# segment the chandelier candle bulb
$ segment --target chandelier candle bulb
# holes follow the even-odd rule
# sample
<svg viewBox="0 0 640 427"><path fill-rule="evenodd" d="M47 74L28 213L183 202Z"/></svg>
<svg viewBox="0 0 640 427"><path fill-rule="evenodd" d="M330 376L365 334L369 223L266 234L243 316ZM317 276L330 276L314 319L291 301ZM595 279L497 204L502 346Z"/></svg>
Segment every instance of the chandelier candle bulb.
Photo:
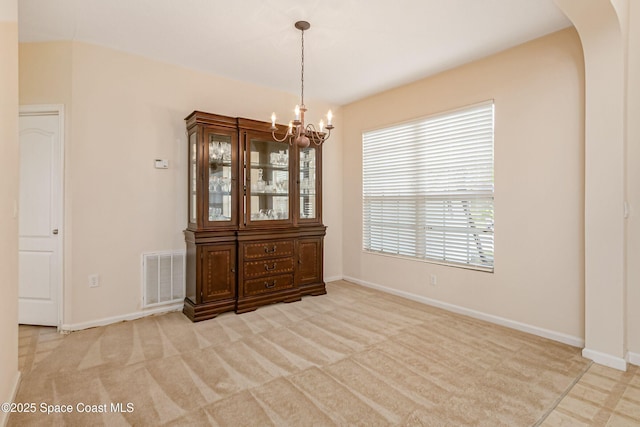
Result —
<svg viewBox="0 0 640 427"><path fill-rule="evenodd" d="M274 111L271 116L272 123L272 127L275 127L276 121L276 116Z"/></svg>
<svg viewBox="0 0 640 427"><path fill-rule="evenodd" d="M330 109L327 114L327 126L331 126L332 122L332 113Z"/></svg>
<svg viewBox="0 0 640 427"><path fill-rule="evenodd" d="M323 132L324 128L324 124L323 120L320 120L319 124L319 128L320 132Z"/></svg>
<svg viewBox="0 0 640 427"><path fill-rule="evenodd" d="M295 108L295 120L300 120L300 109L299 105L296 105Z"/></svg>

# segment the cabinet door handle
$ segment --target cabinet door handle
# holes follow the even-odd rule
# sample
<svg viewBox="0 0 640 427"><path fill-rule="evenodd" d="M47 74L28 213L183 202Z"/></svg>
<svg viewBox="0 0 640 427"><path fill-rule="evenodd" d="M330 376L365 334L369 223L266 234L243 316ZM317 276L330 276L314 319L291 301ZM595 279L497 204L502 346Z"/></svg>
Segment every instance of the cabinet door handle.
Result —
<svg viewBox="0 0 640 427"><path fill-rule="evenodd" d="M277 249L276 245L273 245L271 249L267 248L269 247L264 247L264 252L268 254L271 253L275 253Z"/></svg>
<svg viewBox="0 0 640 427"><path fill-rule="evenodd" d="M233 273L237 272L236 271L235 267L231 269L231 272Z"/></svg>
<svg viewBox="0 0 640 427"><path fill-rule="evenodd" d="M271 266L270 268L267 264L264 264L264 267L266 271L270 271L276 269L276 263L274 262Z"/></svg>
<svg viewBox="0 0 640 427"><path fill-rule="evenodd" d="M269 288L268 289L272 288L276 286L276 281L274 280L270 283L267 281L264 282L265 288Z"/></svg>

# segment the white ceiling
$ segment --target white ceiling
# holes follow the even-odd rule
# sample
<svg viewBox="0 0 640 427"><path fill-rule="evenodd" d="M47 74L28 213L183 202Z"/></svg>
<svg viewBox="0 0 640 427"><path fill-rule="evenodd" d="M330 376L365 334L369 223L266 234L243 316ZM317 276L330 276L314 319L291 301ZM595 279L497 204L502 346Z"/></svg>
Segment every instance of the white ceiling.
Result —
<svg viewBox="0 0 640 427"><path fill-rule="evenodd" d="M19 37L21 42L61 40L77 40L101 45L192 68L297 94L300 90L300 32L292 26L296 20L308 20L312 26L305 34L305 97L322 99L337 104L345 104L383 90L446 70L569 26L570 22L551 0L218 0L19 0Z"/></svg>

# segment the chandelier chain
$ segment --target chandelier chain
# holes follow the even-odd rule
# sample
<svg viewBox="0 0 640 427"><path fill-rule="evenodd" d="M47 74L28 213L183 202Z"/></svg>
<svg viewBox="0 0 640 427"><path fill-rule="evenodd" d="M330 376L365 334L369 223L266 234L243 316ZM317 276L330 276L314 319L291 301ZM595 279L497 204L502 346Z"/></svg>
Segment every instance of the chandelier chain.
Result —
<svg viewBox="0 0 640 427"><path fill-rule="evenodd" d="M302 30L301 33L301 103L303 107L304 105L304 30Z"/></svg>

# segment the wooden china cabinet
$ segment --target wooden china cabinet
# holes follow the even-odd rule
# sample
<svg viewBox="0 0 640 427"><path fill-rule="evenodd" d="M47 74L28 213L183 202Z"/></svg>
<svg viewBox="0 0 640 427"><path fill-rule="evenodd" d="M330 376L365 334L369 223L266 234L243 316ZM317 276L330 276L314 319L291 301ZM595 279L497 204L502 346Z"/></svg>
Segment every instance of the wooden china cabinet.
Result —
<svg viewBox="0 0 640 427"><path fill-rule="evenodd" d="M247 312L269 303L298 301L305 295L320 295L326 293L323 277L323 239L327 228L322 224L321 145L302 148L273 141L269 123L195 111L186 118L189 145L188 188L188 228L184 231L186 242L186 296L183 312L193 321L206 320L226 311Z"/></svg>

